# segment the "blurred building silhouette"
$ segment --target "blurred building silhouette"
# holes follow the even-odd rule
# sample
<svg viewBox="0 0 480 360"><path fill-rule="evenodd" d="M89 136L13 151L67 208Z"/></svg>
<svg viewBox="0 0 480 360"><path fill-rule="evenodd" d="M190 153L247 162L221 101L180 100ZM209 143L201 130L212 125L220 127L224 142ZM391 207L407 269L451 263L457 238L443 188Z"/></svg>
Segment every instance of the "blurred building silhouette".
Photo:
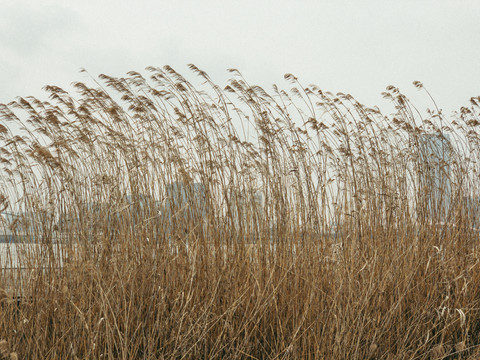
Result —
<svg viewBox="0 0 480 360"><path fill-rule="evenodd" d="M0 243L21 242L33 242L40 237L45 236L52 233L53 221L47 212L35 212L29 211L27 212L20 212L16 213L10 212L2 212L0 215Z"/></svg>
<svg viewBox="0 0 480 360"><path fill-rule="evenodd" d="M462 220L462 222L470 228L478 232L480 229L480 196L464 196L461 201L460 206L460 211L459 216Z"/></svg>
<svg viewBox="0 0 480 360"><path fill-rule="evenodd" d="M226 215L226 224L235 229L238 233L243 234L243 240L250 242L256 242L260 235L261 230L264 225L264 210L265 202L263 193L260 191L233 189L231 189L227 199L228 203ZM270 225L269 234L274 231L273 221Z"/></svg>
<svg viewBox="0 0 480 360"><path fill-rule="evenodd" d="M176 233L181 236L185 233L193 231L203 231L205 225L203 220L206 218L208 210L206 198L206 190L204 184L200 183L196 183L186 184L182 182L176 182L166 185L166 196L160 207L159 212L160 216L159 220L163 227L162 231L169 237L172 233Z"/></svg>
<svg viewBox="0 0 480 360"><path fill-rule="evenodd" d="M243 223L247 224L251 224L253 219L257 218L262 215L264 204L264 198L262 192L258 191L250 194L243 193L239 191L232 191L229 198L231 215L233 219L233 224L237 227Z"/></svg>
<svg viewBox="0 0 480 360"><path fill-rule="evenodd" d="M451 160L451 148L449 135L425 134L420 136L420 161L418 175L418 192L417 215L427 221L435 223L443 222L447 222L450 209L452 192L450 168Z"/></svg>
<svg viewBox="0 0 480 360"><path fill-rule="evenodd" d="M205 186L201 183L193 183L190 185L186 185L182 182L176 182L166 185L166 198L164 211L170 217L180 215L185 220L196 218L205 218L207 210Z"/></svg>

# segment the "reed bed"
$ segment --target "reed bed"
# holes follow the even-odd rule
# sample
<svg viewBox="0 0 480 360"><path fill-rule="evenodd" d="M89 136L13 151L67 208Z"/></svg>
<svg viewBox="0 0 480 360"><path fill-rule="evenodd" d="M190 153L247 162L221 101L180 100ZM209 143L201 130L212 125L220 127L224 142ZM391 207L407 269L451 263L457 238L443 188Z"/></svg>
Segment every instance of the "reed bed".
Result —
<svg viewBox="0 0 480 360"><path fill-rule="evenodd" d="M478 207L480 97L473 98L453 116L445 116L431 99L433 108L424 115L396 88L389 85L383 95L395 105L394 115L360 104L349 94L331 94L313 85L303 86L295 76L288 74L289 91L274 86L270 92L247 82L234 68L228 86L220 88L201 70L191 64L191 81L169 67L147 69L148 77L133 71L122 79L103 75L86 83L74 83L74 96L55 86L45 86L49 101L28 97L0 106L0 206L4 214L2 228L11 241L1 264L0 356L7 359L404 359L480 359L480 293ZM420 82L414 85L430 97Z"/></svg>

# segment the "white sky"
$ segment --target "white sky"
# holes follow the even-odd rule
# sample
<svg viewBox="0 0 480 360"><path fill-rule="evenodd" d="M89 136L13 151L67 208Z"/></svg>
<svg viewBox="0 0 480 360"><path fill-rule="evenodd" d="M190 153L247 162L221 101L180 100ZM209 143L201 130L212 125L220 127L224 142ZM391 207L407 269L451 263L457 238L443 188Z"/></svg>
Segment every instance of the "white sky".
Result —
<svg viewBox="0 0 480 360"><path fill-rule="evenodd" d="M169 65L189 78L188 63L193 63L205 71L220 85L226 85L227 68L238 68L250 83L259 84L269 90L274 82L286 89L290 85L282 78L286 72L295 74L304 85L315 83L326 91L350 93L368 106L388 104L380 95L387 85L395 85L421 107L434 107L410 84L415 80L422 81L446 114L467 104L470 97L480 95L480 0L406 0L302 1L226 0L112 1L108 0L84 1L20 1L0 0L0 103L6 103L18 96L34 95L46 98L40 89L47 84L58 85L69 91L71 81L86 81L86 75L78 72L84 66L93 76L102 73L119 77L132 69L146 74L144 67Z"/></svg>

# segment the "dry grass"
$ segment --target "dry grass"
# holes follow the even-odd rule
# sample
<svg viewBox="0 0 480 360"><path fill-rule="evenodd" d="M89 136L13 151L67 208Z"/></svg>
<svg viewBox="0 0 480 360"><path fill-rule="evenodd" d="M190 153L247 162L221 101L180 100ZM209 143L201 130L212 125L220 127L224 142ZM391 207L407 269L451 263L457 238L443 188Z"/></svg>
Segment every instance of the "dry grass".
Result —
<svg viewBox="0 0 480 360"><path fill-rule="evenodd" d="M467 200L478 196L480 98L474 98L451 119L434 109L424 119L397 89L389 86L383 95L395 104L396 113L385 117L378 109L365 107L349 95L324 92L314 86L303 87L293 75L286 76L293 86L288 92L275 88L271 93L247 83L235 69L230 84L222 91L205 73L191 65L201 82L197 87L169 67L149 69L149 79L133 71L121 80L103 75L93 88L77 82L75 97L56 87L48 86L49 102L26 97L0 107L1 206L4 212L25 213L2 226L17 239L31 239L41 245L19 255L20 269L13 271L3 262L0 297L0 354L3 358L54 359L144 358L149 359L316 359L480 359L480 283L477 218L479 202ZM435 157L425 138L445 144L445 156ZM176 193L167 184L184 184L184 194ZM205 191L195 191L193 183L202 183ZM23 286L12 286L20 277Z"/></svg>

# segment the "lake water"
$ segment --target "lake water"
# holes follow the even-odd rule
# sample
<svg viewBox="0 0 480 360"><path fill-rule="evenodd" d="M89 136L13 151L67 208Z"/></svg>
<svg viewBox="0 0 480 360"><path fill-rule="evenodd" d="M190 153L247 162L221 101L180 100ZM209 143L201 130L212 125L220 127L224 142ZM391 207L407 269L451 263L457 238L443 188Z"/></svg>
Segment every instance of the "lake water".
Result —
<svg viewBox="0 0 480 360"><path fill-rule="evenodd" d="M37 243L0 243L0 269L12 269L38 267L46 266L48 263L48 248ZM62 250L61 245L54 244L53 251L55 255L59 254ZM28 260L33 258L37 259L37 266L33 266ZM41 256L37 257L39 253ZM20 259L22 259L22 264L20 260Z"/></svg>

